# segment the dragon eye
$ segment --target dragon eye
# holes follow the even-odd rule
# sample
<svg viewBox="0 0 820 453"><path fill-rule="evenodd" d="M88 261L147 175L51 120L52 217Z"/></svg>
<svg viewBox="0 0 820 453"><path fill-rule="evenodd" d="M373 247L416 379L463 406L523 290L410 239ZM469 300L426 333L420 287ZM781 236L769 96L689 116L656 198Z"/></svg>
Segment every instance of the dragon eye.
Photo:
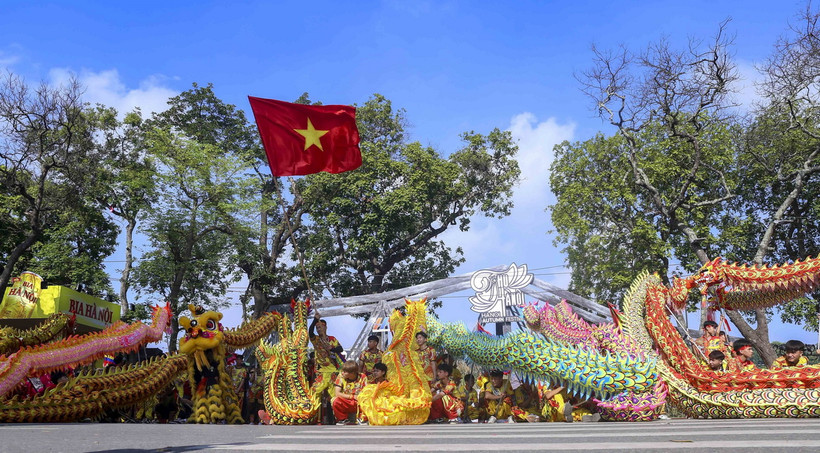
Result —
<svg viewBox="0 0 820 453"><path fill-rule="evenodd" d="M209 330L214 330L216 327L216 323L212 320L208 320L207 323L206 328Z"/></svg>
<svg viewBox="0 0 820 453"><path fill-rule="evenodd" d="M192 327L192 328L197 326L198 324L199 323L195 320L192 320L190 323L190 327Z"/></svg>

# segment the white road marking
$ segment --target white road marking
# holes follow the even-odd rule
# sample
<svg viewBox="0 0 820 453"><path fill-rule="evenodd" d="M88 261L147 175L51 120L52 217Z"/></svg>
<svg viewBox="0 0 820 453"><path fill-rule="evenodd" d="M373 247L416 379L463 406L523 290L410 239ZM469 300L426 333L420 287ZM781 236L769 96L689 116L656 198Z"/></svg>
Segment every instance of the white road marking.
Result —
<svg viewBox="0 0 820 453"><path fill-rule="evenodd" d="M632 442L619 444L611 442L601 442L591 443L587 442L557 443L552 442L547 445L540 443L501 443L493 442L491 446L493 451L513 450L518 451L543 451L546 447L550 450L579 450L583 451L630 450L664 450L677 449L688 450L700 448L717 450L723 448L742 448L746 450L772 449L781 450L785 446L783 441L756 440L752 441L695 441L691 442L683 441L647 442ZM287 444L278 443L231 445L209 445L209 449L230 450L300 451L335 450L376 451L381 452L404 451L474 451L489 450L482 445L474 443L464 444L447 444L440 438L435 443L423 444L406 444L394 445L390 443L337 445L293 443ZM791 440L787 443L789 448L820 448L820 440Z"/></svg>
<svg viewBox="0 0 820 453"><path fill-rule="evenodd" d="M692 436L713 436L726 437L727 433L722 431L678 430L609 433L597 431L568 433L564 432L540 433L489 433L484 434L472 432L470 433L462 431L461 433L449 432L445 435L446 439L475 439L484 437L491 438L530 438L534 439L610 437L622 438L627 437ZM325 434L311 433L315 436L324 439L344 439L353 440L366 438L367 440L386 439L395 439L399 433L389 433L377 431L358 431L354 433L329 433ZM732 430L732 436L751 435L771 435L804 434L807 430L783 429L760 430L746 429L744 430ZM257 437L259 439L295 439L308 440L304 434L271 434ZM430 436L441 438L438 432L430 432ZM416 438L423 439L416 433Z"/></svg>
<svg viewBox="0 0 820 453"><path fill-rule="evenodd" d="M54 427L27 427L7 426L0 426L0 430L57 430L60 428Z"/></svg>

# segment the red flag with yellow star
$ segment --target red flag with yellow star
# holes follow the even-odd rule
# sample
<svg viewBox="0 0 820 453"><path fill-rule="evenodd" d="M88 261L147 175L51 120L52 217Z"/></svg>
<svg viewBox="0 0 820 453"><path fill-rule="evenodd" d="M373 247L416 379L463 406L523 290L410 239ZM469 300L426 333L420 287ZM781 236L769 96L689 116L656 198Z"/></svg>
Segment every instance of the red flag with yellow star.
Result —
<svg viewBox="0 0 820 453"><path fill-rule="evenodd" d="M359 147L359 136L355 118L355 107L340 105L305 105L248 96L273 176L306 175L323 171L333 173L338 173L358 168L362 162Z"/></svg>

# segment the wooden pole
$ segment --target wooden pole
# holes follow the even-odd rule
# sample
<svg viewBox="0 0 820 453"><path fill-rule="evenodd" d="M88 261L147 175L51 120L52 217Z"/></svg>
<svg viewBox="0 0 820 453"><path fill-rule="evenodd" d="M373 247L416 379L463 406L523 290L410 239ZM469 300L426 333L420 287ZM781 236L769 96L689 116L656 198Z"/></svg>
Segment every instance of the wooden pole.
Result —
<svg viewBox="0 0 820 453"><path fill-rule="evenodd" d="M314 300L313 294L305 268L303 256L295 240L294 233L284 201L284 197L282 196L282 192L280 189L278 196L283 213L283 217L288 229L290 238L293 246L297 254L305 283L307 288L309 300ZM318 313L317 307L314 306L314 311ZM282 188L284 188L284 184L282 184Z"/></svg>

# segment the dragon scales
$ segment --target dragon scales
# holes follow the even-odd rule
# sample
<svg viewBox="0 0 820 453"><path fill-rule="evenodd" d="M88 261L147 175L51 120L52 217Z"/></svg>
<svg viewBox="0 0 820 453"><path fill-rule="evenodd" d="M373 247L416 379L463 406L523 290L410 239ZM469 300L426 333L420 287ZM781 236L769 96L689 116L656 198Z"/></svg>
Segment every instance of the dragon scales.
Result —
<svg viewBox="0 0 820 453"><path fill-rule="evenodd" d="M820 286L820 257L775 267L749 267L726 263L721 259L712 260L695 276L676 281L672 289L663 285L658 276L644 272L638 277L625 297L625 332L646 347L656 346L661 358L657 363L657 370L670 387L669 400L688 416L700 418L820 417L820 366L714 373L692 354L675 330L666 312L668 304L681 308L689 288L700 284L702 294L714 293L716 308L747 310L772 306L802 295Z"/></svg>
<svg viewBox="0 0 820 453"><path fill-rule="evenodd" d="M255 353L262 367L265 381L264 400L266 414L260 413L260 419L269 424L284 425L311 424L316 420L321 402L319 394L310 391L310 386L306 374L306 366L308 350L308 337L307 316L310 302L292 302L293 319L292 323L282 315L276 314L279 343L271 344L263 341Z"/></svg>
<svg viewBox="0 0 820 453"><path fill-rule="evenodd" d="M545 308L539 312L533 307L524 310L527 320L543 337L520 331L499 338L470 332L462 325L441 325L433 319L428 320L432 344L446 348L455 355L467 356L476 364L486 367L510 368L532 378L555 382L582 396L595 393L603 418L613 420L648 420L657 416L668 393L668 401L688 416L702 418L775 417L820 417L820 366L808 366L790 369L714 372L691 353L670 321L667 310L682 307L693 287L700 286L703 294L713 294L713 308L746 310L773 306L800 296L820 287L820 257L773 267L751 267L725 263L721 258L711 261L696 275L683 279L676 279L671 289L662 284L658 276L643 272L636 279L624 298L624 312L620 325L589 326L564 306Z"/></svg>
<svg viewBox="0 0 820 453"><path fill-rule="evenodd" d="M534 380L556 383L571 392L586 398L593 394L606 400L625 391L644 392L651 391L658 379L654 360L647 360L620 353L601 352L573 345L565 345L529 331L517 331L500 337L492 337L482 333L471 332L462 324L443 324L428 316L429 344L446 349L456 357L466 357L481 367L509 369Z"/></svg>
<svg viewBox="0 0 820 453"><path fill-rule="evenodd" d="M536 305L529 305L524 308L523 315L528 327L554 341L566 346L570 345L585 349L618 355L626 355L642 361L654 360L655 354L643 347L630 336L623 334L620 322L614 322L597 325L591 325L576 315L566 301L562 301L554 307L546 303L540 310ZM664 407L668 389L663 379L659 379L650 391L643 392L625 391L606 399L595 399L603 420L610 421L648 421L657 419ZM613 319L620 320L621 315L613 308Z"/></svg>

